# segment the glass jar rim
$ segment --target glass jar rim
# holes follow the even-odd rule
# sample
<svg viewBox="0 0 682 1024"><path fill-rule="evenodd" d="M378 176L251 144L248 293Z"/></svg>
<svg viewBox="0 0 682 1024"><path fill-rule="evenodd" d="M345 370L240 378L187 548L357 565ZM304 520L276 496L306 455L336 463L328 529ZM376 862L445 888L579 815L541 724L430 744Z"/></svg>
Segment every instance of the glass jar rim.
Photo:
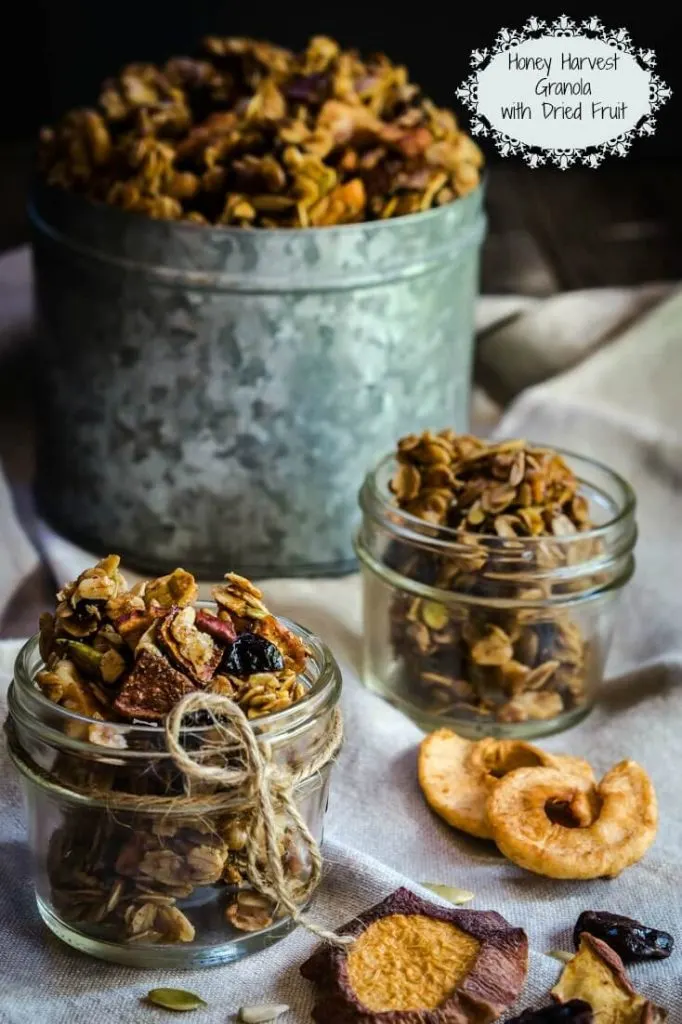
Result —
<svg viewBox="0 0 682 1024"><path fill-rule="evenodd" d="M379 484L380 473L396 460L396 453L392 452L380 458L374 468L367 473L361 486L359 498L363 513L379 521L393 533L405 540L412 538L423 540L426 535L430 543L443 548L462 544L456 528L429 522L398 507L394 502L391 492ZM568 458L600 472L610 479L619 491L622 499L618 511L606 522L590 529L560 536L553 535L521 536L514 538L515 543L532 547L546 543L549 538L559 548L586 541L603 539L632 516L636 508L636 496L633 489L624 477L599 460L559 447L551 447L530 441L531 446L555 452L563 458ZM471 533L483 550L488 546L498 547L502 538L498 534ZM587 482L578 476L579 485ZM499 439L501 443L511 439Z"/></svg>
<svg viewBox="0 0 682 1024"><path fill-rule="evenodd" d="M132 755L149 757L152 752L117 748L112 746L79 739L53 727L41 716L41 712L66 725L72 723L90 726L102 726L125 738L151 739L164 733L162 726L137 722L113 722L89 717L63 707L44 695L35 682L35 666L30 664L38 649L40 634L34 634L20 649L15 660L13 682L16 693L10 703L10 715L21 714L23 724L45 735L51 735L59 746L67 746L73 750L106 752L110 756L127 758ZM303 697L286 708L249 720L254 732L271 740L283 740L305 722L309 722L320 708L327 703L336 704L341 692L341 670L329 647L318 637L302 626L282 616L277 616L278 620L305 642L311 653L310 659L315 667L316 677ZM212 726L184 727L180 734L200 734ZM163 756L164 751L153 751ZM201 606L206 602L196 602Z"/></svg>

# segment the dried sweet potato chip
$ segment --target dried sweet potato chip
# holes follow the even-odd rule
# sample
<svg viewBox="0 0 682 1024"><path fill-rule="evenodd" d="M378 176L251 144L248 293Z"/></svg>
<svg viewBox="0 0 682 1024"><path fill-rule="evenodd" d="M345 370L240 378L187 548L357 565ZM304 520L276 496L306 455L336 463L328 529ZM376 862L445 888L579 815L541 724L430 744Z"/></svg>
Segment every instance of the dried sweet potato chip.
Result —
<svg viewBox="0 0 682 1024"><path fill-rule="evenodd" d="M660 1024L667 1020L667 1012L653 1004L635 990L627 975L623 962L617 953L601 940L583 932L578 952L567 964L563 971L559 982L552 990L552 996L558 1003L565 1003L572 999L582 999L589 1003L599 1024Z"/></svg>
<svg viewBox="0 0 682 1024"><path fill-rule="evenodd" d="M359 916L340 930L356 939L349 948L325 947L313 955L301 968L302 974L320 987L320 997L312 1016L320 1024L340 1024L360 1020L365 1024L412 1024L416 1021L436 1021L440 1024L488 1024L512 1004L523 987L527 970L527 939L525 933L494 912L457 910L429 904L405 889L399 889L385 900Z"/></svg>

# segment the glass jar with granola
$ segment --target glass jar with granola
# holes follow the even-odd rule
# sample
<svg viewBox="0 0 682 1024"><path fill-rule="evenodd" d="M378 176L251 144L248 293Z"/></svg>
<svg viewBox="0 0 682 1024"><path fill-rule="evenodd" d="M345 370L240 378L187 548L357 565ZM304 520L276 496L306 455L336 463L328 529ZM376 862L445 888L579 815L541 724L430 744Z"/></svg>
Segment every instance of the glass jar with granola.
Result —
<svg viewBox="0 0 682 1024"><path fill-rule="evenodd" d="M383 459L367 477L359 496L364 518L355 543L363 571L365 612L364 681L428 729L446 724L466 736L534 737L558 731L580 720L592 708L603 674L619 593L634 572L635 496L626 482L609 469L593 460L516 440L491 442L445 430L401 438L394 454Z"/></svg>
<svg viewBox="0 0 682 1024"><path fill-rule="evenodd" d="M321 875L320 845L331 765L343 738L338 703L342 681L336 661L323 643L301 627L268 613L259 590L244 578L231 573L212 591L214 603L198 602L195 580L183 570L128 588L112 555L60 590L55 614L41 617L40 632L19 653L9 697L8 739L11 756L24 779L39 912L50 929L68 944L101 958L140 967L194 967L230 961L271 944L300 922Z"/></svg>

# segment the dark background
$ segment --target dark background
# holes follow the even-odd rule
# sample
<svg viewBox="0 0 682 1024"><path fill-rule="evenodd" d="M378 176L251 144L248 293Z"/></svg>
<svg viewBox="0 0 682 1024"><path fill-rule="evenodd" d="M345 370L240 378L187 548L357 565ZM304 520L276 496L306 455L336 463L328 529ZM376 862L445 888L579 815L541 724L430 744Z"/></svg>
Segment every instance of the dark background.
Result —
<svg viewBox="0 0 682 1024"><path fill-rule="evenodd" d="M2 103L7 109L2 122L16 132L54 117L71 106L93 102L101 79L127 62L141 60L161 61L170 55L190 53L204 34L252 35L300 50L312 34L329 34L346 47L356 47L365 52L382 51L409 68L412 77L442 105L453 103L455 87L466 77L471 51L491 43L500 27L519 28L531 13L549 20L564 12L578 21L596 13L609 28L627 27L637 46L656 50L660 75L670 83L679 74L680 44L675 32L680 19L671 4L666 14L644 4L611 18L595 10L596 4L582 8L558 9L550 15L538 10L540 4L518 5L471 4L459 11L456 3L440 7L416 3L394 4L341 4L307 7L290 2L271 7L255 3L228 3L223 0L191 0L181 3L152 0L119 0L108 7L93 0L67 0L63 2L26 3L17 13L24 23L24 33L2 33ZM661 113L658 136L636 143L629 161L682 156L679 116L670 103ZM37 69L40 81L30 96L21 88L9 67L19 56L17 43L25 48L32 76Z"/></svg>
<svg viewBox="0 0 682 1024"><path fill-rule="evenodd" d="M657 135L635 141L626 159L609 158L600 169L529 170L518 156L502 160L490 144L482 141L490 167L488 202L490 229L483 260L483 290L543 295L564 289L682 277L682 139L681 122L682 68L679 40L682 18L673 6L638 5L611 16L595 5L548 10L546 5L430 5L423 3L318 5L235 3L213 0L166 0L119 0L110 6L91 0L27 1L13 8L12 25L0 33L0 104L3 128L0 154L0 250L26 239L23 211L33 139L38 128L72 106L94 102L101 80L132 60L162 60L171 55L191 53L204 33L253 35L299 49L312 34L323 33L366 52L380 50L408 66L412 77L440 104L458 107L453 92L468 73L471 50L491 44L500 27L519 28L531 13L550 21L563 12L578 20L597 14L609 28L627 27L638 47L655 49L659 74L674 90L673 98L659 111ZM457 110L465 124L466 111Z"/></svg>

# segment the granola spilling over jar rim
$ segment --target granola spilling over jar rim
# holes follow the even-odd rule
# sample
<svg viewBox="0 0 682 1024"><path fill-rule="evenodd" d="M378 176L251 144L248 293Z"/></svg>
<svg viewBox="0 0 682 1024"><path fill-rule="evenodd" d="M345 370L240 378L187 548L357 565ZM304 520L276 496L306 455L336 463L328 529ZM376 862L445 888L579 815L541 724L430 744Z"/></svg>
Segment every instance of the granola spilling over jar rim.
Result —
<svg viewBox="0 0 682 1024"><path fill-rule="evenodd" d="M36 801L32 819L53 823L31 839L40 869L37 876L38 905L46 921L67 942L106 958L139 965L179 965L236 958L229 946L274 928L289 929L291 916L270 886L268 826L288 895L296 905L305 905L315 884L319 841L331 763L340 743L340 720L335 709L341 683L337 666L322 644L302 629L273 616L264 605L260 589L234 572L212 590L214 605L198 601L196 580L183 569L129 588L119 569L119 556L110 555L58 591L56 613L40 616L39 655L32 640L19 657L10 696L10 745L15 762L29 782L29 801ZM195 696L200 709L181 715L177 743L205 773L191 776L173 754L168 738L169 718L188 694ZM274 769L268 823L248 775L254 756ZM243 724L239 728L255 735L260 755L221 732L226 703ZM222 788L226 771L246 781L232 790ZM187 961L171 950L191 946Z"/></svg>
<svg viewBox="0 0 682 1024"><path fill-rule="evenodd" d="M160 722L182 696L197 689L230 697L252 718L282 710L299 700L307 692L299 677L308 653L302 640L270 614L262 602L262 592L244 577L228 572L225 583L212 588L215 610L194 606L199 591L192 575L180 568L166 576L128 588L119 570L120 557L111 555L58 591L56 614L45 613L40 620L40 650L46 666L36 678L45 696L70 710L97 720Z"/></svg>
<svg viewBox="0 0 682 1024"><path fill-rule="evenodd" d="M611 633L598 617L591 623L583 603L603 592L606 603L615 580L620 586L631 574L635 526L628 523L614 553L592 511L607 499L601 492L591 493L560 452L518 439L491 442L447 429L402 437L392 458L379 464L386 477L379 485L371 473L360 497L366 517L358 538L358 552L364 564L380 576L389 571L392 591L387 603L388 627L374 623L374 632L388 632L385 653L379 640L369 641L367 673L382 691L418 708L421 717L461 721L473 736L515 725L549 723L591 706ZM366 605L382 605L381 591L373 591ZM387 683L390 661L396 678ZM366 586L377 586L374 578L366 575Z"/></svg>
<svg viewBox="0 0 682 1024"><path fill-rule="evenodd" d="M331 38L315 35L301 54L255 39L210 36L203 41L198 57L173 57L160 67L149 63L133 63L104 83L96 107L69 111L54 128L42 129L38 164L47 183L154 218L241 227L284 228L317 227L396 217L441 206L476 189L483 161L479 147L459 127L452 111L436 107L408 77L407 69L379 53L363 60L356 50L345 51Z"/></svg>

